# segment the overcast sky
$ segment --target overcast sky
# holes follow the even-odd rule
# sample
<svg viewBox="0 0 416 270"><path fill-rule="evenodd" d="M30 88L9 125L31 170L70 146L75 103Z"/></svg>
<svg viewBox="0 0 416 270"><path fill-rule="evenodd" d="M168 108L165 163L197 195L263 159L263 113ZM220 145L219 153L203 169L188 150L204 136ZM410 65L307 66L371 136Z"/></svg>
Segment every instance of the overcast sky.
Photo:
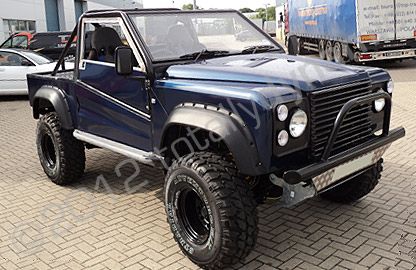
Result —
<svg viewBox="0 0 416 270"><path fill-rule="evenodd" d="M248 7L254 9L265 6L265 4L275 5L276 1L277 0L219 0L197 0L197 5L202 8L206 9L213 8L217 8L222 9L226 8L239 9L244 7ZM168 8L172 7L181 8L183 4L193 3L193 0L174 0L174 4L172 0L144 0L144 8L164 8L168 7Z"/></svg>

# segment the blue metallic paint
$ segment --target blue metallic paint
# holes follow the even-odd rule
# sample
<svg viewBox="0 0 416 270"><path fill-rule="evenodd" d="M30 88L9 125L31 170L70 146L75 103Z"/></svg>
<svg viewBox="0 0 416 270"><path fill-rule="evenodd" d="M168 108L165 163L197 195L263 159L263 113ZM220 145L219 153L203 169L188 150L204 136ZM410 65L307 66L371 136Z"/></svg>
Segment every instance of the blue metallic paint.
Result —
<svg viewBox="0 0 416 270"><path fill-rule="evenodd" d="M257 54L221 58L190 64L170 66L165 77L155 80L150 95L156 99L156 104L148 104L147 96L143 95L143 89L137 86L129 88L127 95L122 94L118 96L135 107L151 106L151 120L140 115L101 95L97 90L83 83L62 79L51 79L45 76L29 76L30 93L36 92L36 86L54 85L64 90L69 97L71 110L76 107L78 111L76 128L150 152L160 147L165 124L170 114L174 112L176 106L182 103L195 103L222 107L237 114L247 126L254 140L259 153L263 173L272 172L278 164L273 164L273 108L278 104L301 100L308 92L365 79L373 79L377 82L390 80L390 75L381 69L367 69L337 65L323 61L277 54ZM106 84L99 83L97 71L92 72L88 78L81 74L82 79L89 78L98 87L105 89L108 82L126 80L106 69ZM116 83L112 89L116 95L123 92ZM317 73L310 74L314 69L321 70L318 77Z"/></svg>

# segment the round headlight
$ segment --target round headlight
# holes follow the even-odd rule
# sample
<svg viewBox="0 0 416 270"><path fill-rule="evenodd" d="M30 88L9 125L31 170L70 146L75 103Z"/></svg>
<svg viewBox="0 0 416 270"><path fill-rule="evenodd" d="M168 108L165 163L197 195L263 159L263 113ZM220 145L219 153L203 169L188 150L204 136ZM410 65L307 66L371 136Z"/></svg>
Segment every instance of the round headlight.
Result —
<svg viewBox="0 0 416 270"><path fill-rule="evenodd" d="M308 120L307 115L303 110L299 109L298 109L291 118L289 127L290 133L294 138L298 138L299 137L303 134L306 129Z"/></svg>
<svg viewBox="0 0 416 270"><path fill-rule="evenodd" d="M279 120L283 122L284 121L288 118L288 112L289 114L288 107L285 105L281 105L277 107L277 115Z"/></svg>
<svg viewBox="0 0 416 270"><path fill-rule="evenodd" d="M381 112L384 108L386 103L384 98L380 99L379 99L374 102L374 108L376 112Z"/></svg>
<svg viewBox="0 0 416 270"><path fill-rule="evenodd" d="M287 145L289 139L289 135L287 131L283 130L278 134L278 144L282 147Z"/></svg>
<svg viewBox="0 0 416 270"><path fill-rule="evenodd" d="M388 93L392 94L394 90L394 83L391 79L387 84L387 89Z"/></svg>

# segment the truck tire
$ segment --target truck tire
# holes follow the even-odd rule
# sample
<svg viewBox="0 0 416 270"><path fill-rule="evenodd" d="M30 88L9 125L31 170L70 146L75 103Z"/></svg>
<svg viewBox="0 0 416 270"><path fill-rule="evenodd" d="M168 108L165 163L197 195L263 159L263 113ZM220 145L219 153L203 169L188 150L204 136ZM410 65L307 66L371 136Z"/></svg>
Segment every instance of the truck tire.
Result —
<svg viewBox="0 0 416 270"><path fill-rule="evenodd" d="M320 59L325 60L326 60L326 41L324 40L320 40L319 43L318 47L319 49L319 53Z"/></svg>
<svg viewBox="0 0 416 270"><path fill-rule="evenodd" d="M340 64L344 64L346 63L346 59L345 58L342 54L342 44L340 42L336 42L334 45L333 50L334 58L335 62Z"/></svg>
<svg viewBox="0 0 416 270"><path fill-rule="evenodd" d="M252 193L244 179L239 174L234 163L226 158L210 153L191 153L174 162L167 174L164 189L164 197L168 222L175 239L186 256L196 264L205 269L221 269L234 264L247 256L255 246L258 231L257 222L256 202Z"/></svg>
<svg viewBox="0 0 416 270"><path fill-rule="evenodd" d="M381 177L381 173L383 170L383 158L378 163L360 175L357 176L349 181L342 184L322 194L321 193L321 197L327 200L338 203L351 203L356 201L362 198L370 193L378 184Z"/></svg>
<svg viewBox="0 0 416 270"><path fill-rule="evenodd" d="M298 49L299 49L298 39L297 36L290 36L288 42L288 53L291 55L298 55L299 53Z"/></svg>
<svg viewBox="0 0 416 270"><path fill-rule="evenodd" d="M332 62L333 60L334 62L333 46L331 41L327 41L325 46L325 50L326 58L327 60Z"/></svg>
<svg viewBox="0 0 416 270"><path fill-rule="evenodd" d="M84 173L85 165L85 148L83 143L75 139L72 134L72 131L63 129L58 116L54 111L41 117L38 123L37 130L37 150L41 165L44 171L53 183L60 185L66 185L80 179Z"/></svg>

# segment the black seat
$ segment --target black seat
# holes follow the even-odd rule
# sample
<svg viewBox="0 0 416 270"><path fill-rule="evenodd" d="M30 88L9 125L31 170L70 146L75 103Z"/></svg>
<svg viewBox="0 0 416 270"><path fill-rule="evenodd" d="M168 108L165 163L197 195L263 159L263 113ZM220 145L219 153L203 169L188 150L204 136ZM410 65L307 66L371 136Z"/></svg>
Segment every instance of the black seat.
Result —
<svg viewBox="0 0 416 270"><path fill-rule="evenodd" d="M196 36L194 38L189 30L183 25L178 24L170 27L168 31L167 38L167 42L171 50L177 54L181 55L200 51L204 49L204 46L199 43Z"/></svg>
<svg viewBox="0 0 416 270"><path fill-rule="evenodd" d="M120 46L124 46L119 35L113 28L107 27L100 27L95 30L92 35L91 42L91 50L88 57L89 60L93 60L105 62L114 63L115 61L114 57L115 53L115 49Z"/></svg>

